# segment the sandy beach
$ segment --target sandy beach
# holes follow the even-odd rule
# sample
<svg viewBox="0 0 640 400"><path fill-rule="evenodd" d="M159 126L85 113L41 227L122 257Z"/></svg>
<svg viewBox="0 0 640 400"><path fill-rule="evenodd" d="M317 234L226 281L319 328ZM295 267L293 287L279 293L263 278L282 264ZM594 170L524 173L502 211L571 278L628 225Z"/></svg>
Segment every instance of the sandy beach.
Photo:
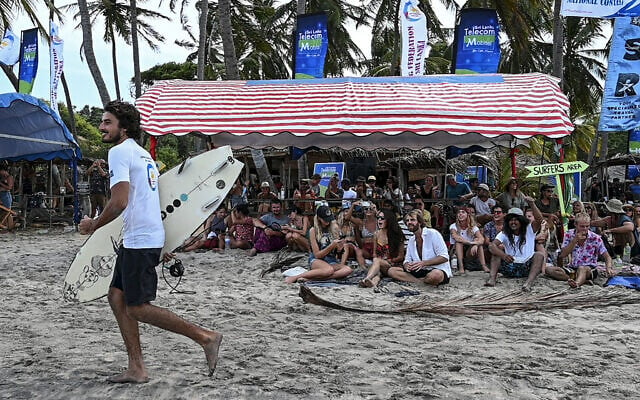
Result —
<svg viewBox="0 0 640 400"><path fill-rule="evenodd" d="M267 267L273 255L247 256L244 251L232 250L218 254L213 252L180 254L186 273L178 288L196 294L173 294L161 277L156 305L167 307L190 320L224 333L219 364L213 377L208 377L203 351L188 339L143 324L141 331L142 343L151 381L142 385L116 385L105 382L106 377L123 370L128 358L106 299L84 304L69 304L62 299L63 281L68 265L86 237L73 232L44 229L0 234L2 282L0 398L5 399L303 399L630 399L638 397L640 353L639 294L633 290L586 285L579 291L598 297L605 291L624 291L636 303L619 306L538 310L506 314L445 315L424 313L370 314L343 311L304 303L298 294L299 284L287 285L278 271L260 278L260 271ZM501 279L495 288L483 288L484 272L470 272L466 277L453 277L451 284L440 288L410 287L420 294L397 298L395 294L407 288L390 282L381 293L351 285L310 288L319 297L339 304L368 309L394 309L416 302L444 301L470 294L481 296L516 290L523 281ZM530 296L568 290L565 283L538 278Z"/></svg>

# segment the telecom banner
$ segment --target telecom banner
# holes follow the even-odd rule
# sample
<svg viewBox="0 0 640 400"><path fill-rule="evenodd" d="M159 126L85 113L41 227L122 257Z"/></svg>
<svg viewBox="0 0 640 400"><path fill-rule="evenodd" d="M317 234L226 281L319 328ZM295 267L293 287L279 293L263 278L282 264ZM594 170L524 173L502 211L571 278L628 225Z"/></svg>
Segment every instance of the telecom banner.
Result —
<svg viewBox="0 0 640 400"><path fill-rule="evenodd" d="M455 47L456 51L454 58L455 74L472 74L497 73L500 62L501 54L499 40L499 36L500 28L496 11L488 9L463 9L460 13L460 22L455 31Z"/></svg>
<svg viewBox="0 0 640 400"><path fill-rule="evenodd" d="M22 42L20 55L19 78L19 93L30 94L32 90L37 71L38 63L38 28L22 31Z"/></svg>
<svg viewBox="0 0 640 400"><path fill-rule="evenodd" d="M401 36L402 42L401 63L401 76L413 76L424 75L424 61L428 54L429 50L427 40L427 22L425 14L418 8L419 0L401 0L399 16L401 24Z"/></svg>
<svg viewBox="0 0 640 400"><path fill-rule="evenodd" d="M633 18L616 18L614 28L607 75L605 83L602 108L599 127L599 131L627 131L637 129L640 125L640 17Z"/></svg>
<svg viewBox="0 0 640 400"><path fill-rule="evenodd" d="M10 29L6 29L4 36L0 44L0 63L10 66L12 66L18 62L20 54L20 40Z"/></svg>
<svg viewBox="0 0 640 400"><path fill-rule="evenodd" d="M590 17L603 18L608 18L627 17L640 16L640 0L562 0L561 15L566 16Z"/></svg>
<svg viewBox="0 0 640 400"><path fill-rule="evenodd" d="M328 31L327 27L328 21L327 15L322 12L317 14L312 14L298 15L295 42L296 46L295 59L295 79L303 79L324 78L324 67L328 49Z"/></svg>
<svg viewBox="0 0 640 400"><path fill-rule="evenodd" d="M629 153L640 157L640 126L638 128L629 132ZM635 179L635 177L640 176L640 165L628 165L628 179Z"/></svg>
<svg viewBox="0 0 640 400"><path fill-rule="evenodd" d="M59 27L55 22L51 21L50 24L50 35L51 39L50 50L50 106L54 111L58 112L57 95L57 91L58 83L62 75L64 62L63 55L63 41L59 36Z"/></svg>

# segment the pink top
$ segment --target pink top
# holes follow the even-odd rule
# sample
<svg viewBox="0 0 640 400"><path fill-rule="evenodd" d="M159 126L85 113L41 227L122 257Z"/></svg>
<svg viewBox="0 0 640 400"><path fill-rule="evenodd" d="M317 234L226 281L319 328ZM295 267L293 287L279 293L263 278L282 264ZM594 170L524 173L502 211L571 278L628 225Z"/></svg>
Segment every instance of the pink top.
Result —
<svg viewBox="0 0 640 400"><path fill-rule="evenodd" d="M571 254L571 261L570 266L575 268L581 266L597 267L598 256L607 252L606 248L601 237L592 231L588 231L588 236L582 246L578 245L575 246ZM575 228L566 232L564 236L562 247L568 246L575 236Z"/></svg>

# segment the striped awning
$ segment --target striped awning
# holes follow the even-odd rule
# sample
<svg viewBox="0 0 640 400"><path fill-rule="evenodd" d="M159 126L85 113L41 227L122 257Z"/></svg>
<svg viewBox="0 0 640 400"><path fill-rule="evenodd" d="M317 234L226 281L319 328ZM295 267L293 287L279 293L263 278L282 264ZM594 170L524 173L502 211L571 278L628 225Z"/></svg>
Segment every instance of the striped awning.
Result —
<svg viewBox="0 0 640 400"><path fill-rule="evenodd" d="M400 149L444 148L448 146L467 147L473 145L488 147L499 145L508 146L537 135L561 139L574 129L568 115L569 102L558 86L557 80L547 75L536 73L516 75L437 75L417 77L347 78L309 80L237 81L159 81L136 101L142 116L142 126L150 135L182 135L196 131L209 135L217 135L213 142L217 145L230 145L236 148L284 148L289 146L329 148Z"/></svg>

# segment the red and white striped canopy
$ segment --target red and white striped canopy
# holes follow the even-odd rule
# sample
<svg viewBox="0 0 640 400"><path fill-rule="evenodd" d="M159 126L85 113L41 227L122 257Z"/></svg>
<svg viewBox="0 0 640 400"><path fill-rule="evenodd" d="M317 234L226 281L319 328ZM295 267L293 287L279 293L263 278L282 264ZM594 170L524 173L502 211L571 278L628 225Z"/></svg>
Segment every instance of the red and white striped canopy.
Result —
<svg viewBox="0 0 640 400"><path fill-rule="evenodd" d="M554 78L540 73L517 75L437 75L417 77L345 78L310 80L248 81L159 81L137 100L137 105L142 115L142 127L152 135L182 135L196 131L216 136L215 145L230 145L236 148L284 148L289 146L354 149L444 148L453 145L458 147L508 145L538 135L557 139L570 134L573 127L568 115L569 103Z"/></svg>

